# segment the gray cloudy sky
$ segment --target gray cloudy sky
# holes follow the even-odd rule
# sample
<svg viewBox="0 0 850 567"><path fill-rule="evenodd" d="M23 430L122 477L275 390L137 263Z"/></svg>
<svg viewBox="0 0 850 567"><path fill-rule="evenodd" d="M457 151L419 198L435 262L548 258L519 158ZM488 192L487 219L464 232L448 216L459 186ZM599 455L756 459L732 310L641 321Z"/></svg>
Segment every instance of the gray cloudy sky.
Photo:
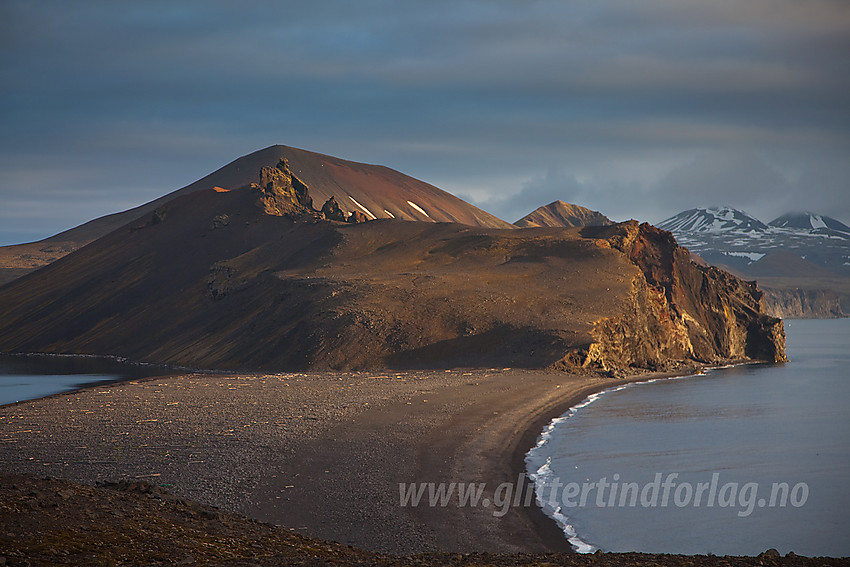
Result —
<svg viewBox="0 0 850 567"><path fill-rule="evenodd" d="M692 206L724 204L742 208L766 221L790 209L813 209L850 223L850 2L839 0L467 1L226 1L0 0L0 245L39 239L106 213L129 208L187 184L240 156L276 142L393 168L437 185L509 221L557 198L597 209L613 218L657 221Z"/></svg>

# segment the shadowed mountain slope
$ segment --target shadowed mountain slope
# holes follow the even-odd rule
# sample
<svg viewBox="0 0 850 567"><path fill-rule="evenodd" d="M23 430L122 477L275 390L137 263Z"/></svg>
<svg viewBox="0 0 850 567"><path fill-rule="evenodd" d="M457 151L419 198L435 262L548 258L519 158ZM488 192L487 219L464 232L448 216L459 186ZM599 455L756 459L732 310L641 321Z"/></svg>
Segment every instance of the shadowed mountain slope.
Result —
<svg viewBox="0 0 850 567"><path fill-rule="evenodd" d="M542 367L657 368L675 360L784 359L782 322L760 314L758 288L714 269L703 269L689 262L668 233L634 222L585 230L556 228L512 230L387 219L353 224L324 220L311 206L307 189L282 161L277 170L263 169L264 186L246 186L229 191L210 189L185 194L56 262L0 288L0 351L81 353L123 356L134 360L213 368L268 369L489 366Z"/></svg>
<svg viewBox="0 0 850 567"><path fill-rule="evenodd" d="M220 368L358 368L387 365L493 364L543 366L555 362L571 346L590 342L592 322L608 313L610 302L599 295L594 278L607 281L614 297L625 298L636 271L626 260L574 235L567 238L449 224L417 223L389 220L350 224L266 215L246 188L224 193L206 191L184 196L164 206L157 221L154 213L0 289L0 350L111 354L141 360ZM552 246L550 254L535 253L539 246ZM573 328L561 329L561 320L574 322ZM582 260L574 267L567 267L572 256Z"/></svg>
<svg viewBox="0 0 850 567"><path fill-rule="evenodd" d="M522 228L531 227L576 227L609 225L613 222L601 213L576 205L559 200L539 208L514 223L514 225Z"/></svg>

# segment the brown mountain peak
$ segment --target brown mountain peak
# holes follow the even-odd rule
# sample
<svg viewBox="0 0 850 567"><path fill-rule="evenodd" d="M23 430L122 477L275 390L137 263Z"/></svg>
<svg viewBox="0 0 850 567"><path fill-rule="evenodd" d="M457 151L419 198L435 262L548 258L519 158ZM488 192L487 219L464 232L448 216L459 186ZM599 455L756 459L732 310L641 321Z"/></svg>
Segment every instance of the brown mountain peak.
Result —
<svg viewBox="0 0 850 567"><path fill-rule="evenodd" d="M290 187L296 193L309 185L309 195L316 204L325 203L333 196L343 219L361 220L394 219L434 223L447 222L490 228L516 228L510 224L439 188L384 166L365 164L283 145L273 145L241 157L189 185L132 209L98 218L38 242L0 248L0 283L4 283L57 259L115 230L144 218L179 197L212 189L220 193L255 184L265 187L272 177L278 177L279 188ZM275 197L271 197L269 211L287 215L294 206L292 198L288 198L291 206L275 203ZM267 168L267 179L263 181L263 168Z"/></svg>
<svg viewBox="0 0 850 567"><path fill-rule="evenodd" d="M558 200L539 208L514 223L518 227L524 228L535 227L574 227L611 225L612 221L602 214L584 207Z"/></svg>

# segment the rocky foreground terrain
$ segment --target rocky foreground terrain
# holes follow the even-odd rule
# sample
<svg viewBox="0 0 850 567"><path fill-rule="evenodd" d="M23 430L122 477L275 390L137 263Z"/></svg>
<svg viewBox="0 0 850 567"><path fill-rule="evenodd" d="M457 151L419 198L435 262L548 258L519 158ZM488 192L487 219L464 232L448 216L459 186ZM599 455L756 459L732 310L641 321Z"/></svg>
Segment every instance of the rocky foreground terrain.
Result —
<svg viewBox="0 0 850 567"><path fill-rule="evenodd" d="M166 488L144 482L107 483L96 487L25 475L0 475L0 565L50 566L55 565L128 565L317 566L323 565L402 566L521 566L651 566L835 566L848 564L844 559L802 557L790 554L783 557L772 549L757 557L684 556L628 553L624 554L599 553L587 556L568 553L542 554L435 553L412 556L396 556L371 553L340 544L313 539L282 528L258 522L208 506L172 496Z"/></svg>

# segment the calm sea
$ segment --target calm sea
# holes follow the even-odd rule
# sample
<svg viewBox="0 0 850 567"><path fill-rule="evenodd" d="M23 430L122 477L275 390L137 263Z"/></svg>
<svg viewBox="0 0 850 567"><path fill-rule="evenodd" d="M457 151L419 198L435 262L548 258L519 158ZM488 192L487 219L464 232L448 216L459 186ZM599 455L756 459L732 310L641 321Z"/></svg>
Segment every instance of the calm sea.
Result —
<svg viewBox="0 0 850 567"><path fill-rule="evenodd" d="M751 365L710 371L706 375L634 385L599 395L555 421L527 457L528 473L537 477L538 498L544 503L544 510L561 524L572 543L581 551L631 551L727 555L755 555L769 548L811 556L850 556L850 319L786 321L788 364L778 365Z"/></svg>
<svg viewBox="0 0 850 567"><path fill-rule="evenodd" d="M0 355L0 405L36 398L67 391L101 382L135 379L151 376L174 374L173 370L161 366L132 364L113 359L97 357L34 355Z"/></svg>

